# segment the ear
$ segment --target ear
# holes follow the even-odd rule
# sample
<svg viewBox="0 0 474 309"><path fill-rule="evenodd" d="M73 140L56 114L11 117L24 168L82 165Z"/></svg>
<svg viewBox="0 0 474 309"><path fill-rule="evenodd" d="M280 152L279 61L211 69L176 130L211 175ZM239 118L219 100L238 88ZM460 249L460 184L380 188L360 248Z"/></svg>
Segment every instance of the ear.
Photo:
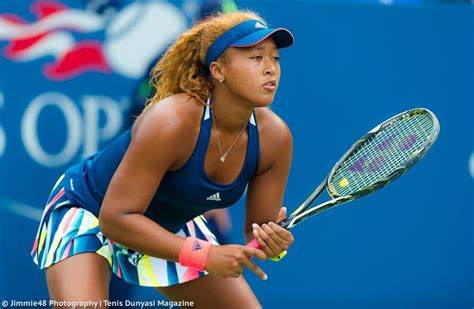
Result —
<svg viewBox="0 0 474 309"><path fill-rule="evenodd" d="M225 76L223 66L221 63L215 61L211 63L210 68L210 72L212 77L216 80L222 82L224 79L225 81Z"/></svg>

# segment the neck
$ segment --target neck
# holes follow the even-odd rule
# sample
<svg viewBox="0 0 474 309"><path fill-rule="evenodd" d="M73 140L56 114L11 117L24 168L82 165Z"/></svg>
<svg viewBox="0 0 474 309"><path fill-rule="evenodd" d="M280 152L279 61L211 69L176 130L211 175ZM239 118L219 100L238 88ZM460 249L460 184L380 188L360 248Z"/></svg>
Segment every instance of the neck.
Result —
<svg viewBox="0 0 474 309"><path fill-rule="evenodd" d="M246 125L250 118L253 111L252 105L244 100L237 98L228 92L226 90L225 92L216 87L212 93L211 100L214 118L217 128L224 133L234 133L241 130Z"/></svg>

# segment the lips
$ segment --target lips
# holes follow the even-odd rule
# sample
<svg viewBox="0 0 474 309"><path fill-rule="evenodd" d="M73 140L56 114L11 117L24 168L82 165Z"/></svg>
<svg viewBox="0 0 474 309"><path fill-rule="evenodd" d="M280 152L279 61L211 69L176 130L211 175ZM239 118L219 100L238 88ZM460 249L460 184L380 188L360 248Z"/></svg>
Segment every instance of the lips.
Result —
<svg viewBox="0 0 474 309"><path fill-rule="evenodd" d="M263 84L264 89L271 91L274 91L276 88L276 81L274 80L270 80Z"/></svg>

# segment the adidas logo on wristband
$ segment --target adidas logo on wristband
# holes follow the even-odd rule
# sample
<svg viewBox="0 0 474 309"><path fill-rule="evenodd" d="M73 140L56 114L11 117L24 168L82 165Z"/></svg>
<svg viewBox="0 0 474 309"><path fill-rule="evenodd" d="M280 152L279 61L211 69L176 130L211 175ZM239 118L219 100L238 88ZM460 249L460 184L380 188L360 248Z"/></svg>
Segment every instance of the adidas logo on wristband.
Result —
<svg viewBox="0 0 474 309"><path fill-rule="evenodd" d="M192 248L192 251L197 251L202 249L202 248L199 241L197 240L196 240Z"/></svg>

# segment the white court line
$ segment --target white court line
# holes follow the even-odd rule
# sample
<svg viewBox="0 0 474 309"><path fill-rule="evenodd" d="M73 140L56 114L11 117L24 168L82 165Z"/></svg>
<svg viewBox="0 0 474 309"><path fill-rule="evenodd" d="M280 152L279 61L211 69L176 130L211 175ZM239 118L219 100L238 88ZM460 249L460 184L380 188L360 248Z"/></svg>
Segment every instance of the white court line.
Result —
<svg viewBox="0 0 474 309"><path fill-rule="evenodd" d="M5 197L0 196L0 209L2 209L23 217L36 221L40 221L42 216L43 211L35 207L27 205Z"/></svg>

